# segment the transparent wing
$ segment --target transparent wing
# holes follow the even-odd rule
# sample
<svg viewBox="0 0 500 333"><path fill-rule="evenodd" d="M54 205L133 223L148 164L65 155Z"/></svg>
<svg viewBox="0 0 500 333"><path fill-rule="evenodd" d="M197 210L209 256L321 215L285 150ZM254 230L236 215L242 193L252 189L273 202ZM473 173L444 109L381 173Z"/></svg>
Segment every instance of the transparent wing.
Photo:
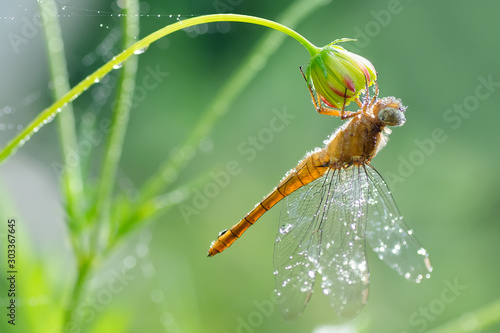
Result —
<svg viewBox="0 0 500 333"><path fill-rule="evenodd" d="M323 293L329 297L330 304L339 317L347 318L357 315L366 303L368 295L369 275L365 252L365 241L364 237L366 221L365 215L368 192L368 183L364 172L360 172L358 167L354 166L337 172L332 182L332 195L328 198L324 213L327 221L323 228L323 243L319 271L321 275L321 288Z"/></svg>
<svg viewBox="0 0 500 333"><path fill-rule="evenodd" d="M287 319L291 319L301 313L307 304L312 293L317 273L321 273L321 288L324 294L329 296L331 305L340 317L349 317L357 314L366 302L368 281L368 268L365 257L363 232L365 223L363 210L366 209L366 201L362 196L366 197L368 192L361 187L363 180L359 178L359 169L355 167L344 170L331 170L324 176L300 188L285 199L280 219L281 225L275 244L274 262L276 278L276 292L283 316ZM365 178L363 186L367 187Z"/></svg>
<svg viewBox="0 0 500 333"><path fill-rule="evenodd" d="M301 314L311 297L318 268L322 232L319 227L321 220L317 218L318 210L321 206L328 183L327 177L323 176L297 190L284 199L280 217L280 226L275 243L274 256L274 269L276 287L275 291L282 314L285 319L290 320Z"/></svg>
<svg viewBox="0 0 500 333"><path fill-rule="evenodd" d="M407 279L419 283L424 277L428 278L432 269L430 261L426 250L422 247L414 236L413 231L404 224L403 219L385 182L378 172L370 165L366 165L365 170L370 183L369 190L369 205L367 220L366 239L371 247L385 263Z"/></svg>

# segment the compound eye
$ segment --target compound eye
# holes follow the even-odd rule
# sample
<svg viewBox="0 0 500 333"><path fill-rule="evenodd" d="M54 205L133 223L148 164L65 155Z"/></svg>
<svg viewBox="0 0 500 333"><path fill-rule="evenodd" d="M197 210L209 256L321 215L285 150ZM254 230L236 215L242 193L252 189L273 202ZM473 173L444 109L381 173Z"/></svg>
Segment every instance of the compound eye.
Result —
<svg viewBox="0 0 500 333"><path fill-rule="evenodd" d="M380 110L378 114L378 118L386 125L391 126L402 126L405 122L406 121L404 113L400 110L396 108L391 107L387 107L381 110Z"/></svg>

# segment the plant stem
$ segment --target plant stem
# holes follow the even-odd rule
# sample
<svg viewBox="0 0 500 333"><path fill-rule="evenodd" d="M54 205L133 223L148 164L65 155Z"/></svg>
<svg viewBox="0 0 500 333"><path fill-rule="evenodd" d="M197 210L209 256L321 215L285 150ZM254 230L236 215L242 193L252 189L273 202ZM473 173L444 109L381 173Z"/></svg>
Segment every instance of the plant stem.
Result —
<svg viewBox="0 0 500 333"><path fill-rule="evenodd" d="M138 64L138 57L132 57L124 64L119 81L115 107L113 111L113 116L111 130L103 161L102 169L99 181L96 203L96 216L97 216L93 243L97 242L97 238L105 225L109 227L109 223L102 223L109 218L110 208L113 192L113 186L116 182L116 175L121 154L130 112L135 86L135 80ZM139 35L139 7L138 0L128 0L125 12L125 17L123 29L124 43L124 48L131 46ZM105 237L109 233L109 229L100 234Z"/></svg>
<svg viewBox="0 0 500 333"><path fill-rule="evenodd" d="M122 63L139 50L146 48L153 42L173 32L195 25L214 22L238 22L255 24L265 26L283 32L294 38L304 46L312 56L319 52L319 49L302 36L288 27L272 21L256 17L236 14L214 14L192 18L174 23L156 31L136 43L115 57L83 80L56 102L42 112L27 126L15 137L9 141L0 153L0 163L12 154L18 147L23 145L27 140L45 124L53 119L66 105L74 100L92 85L100 80L116 66Z"/></svg>
<svg viewBox="0 0 500 333"><path fill-rule="evenodd" d="M88 258L80 258L78 267L77 276L75 283L72 289L71 298L70 298L68 307L64 314L63 320L63 332L71 324L71 326L78 327L78 319L74 318L74 313L79 303L82 293L84 289L87 278L90 274L92 269L93 260Z"/></svg>
<svg viewBox="0 0 500 333"><path fill-rule="evenodd" d="M72 225L81 215L81 201L83 188L82 175L79 163L75 163L71 161L71 157L77 146L77 140L74 115L71 105L68 105L66 112L58 118L58 124L59 136L63 158L64 167L61 171L61 176L64 196L67 210L70 230ZM54 0L44 0L39 3L44 24L44 28L51 79L53 84L53 99L57 100L70 90L62 37L60 26L57 18L58 16L57 7Z"/></svg>
<svg viewBox="0 0 500 333"><path fill-rule="evenodd" d="M146 204L147 200L160 193L172 182L171 178L164 176L175 174L195 156L194 154L189 159L184 157L183 151L187 148L195 146L203 136L207 135L217 120L226 113L230 106L238 96L264 66L270 56L280 47L284 40L284 35L272 31L260 40L257 44L243 61L238 70L229 78L203 112L199 118L193 129L177 151L175 155L164 161L158 171L148 179L146 183L141 189L140 194L139 204ZM294 27L312 12L326 2L322 0L303 0L295 2L285 10L279 21L288 26ZM251 65L255 63L259 63L259 70ZM311 44L313 48L318 49Z"/></svg>

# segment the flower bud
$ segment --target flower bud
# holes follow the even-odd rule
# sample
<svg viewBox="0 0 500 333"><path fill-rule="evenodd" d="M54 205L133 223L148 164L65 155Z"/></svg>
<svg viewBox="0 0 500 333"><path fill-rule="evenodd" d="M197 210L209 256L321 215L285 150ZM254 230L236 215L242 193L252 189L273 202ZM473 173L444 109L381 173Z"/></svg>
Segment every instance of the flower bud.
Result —
<svg viewBox="0 0 500 333"><path fill-rule="evenodd" d="M374 83L376 79L376 71L373 65L366 59L356 54L349 52L342 47L336 44L340 42L348 41L353 39L338 39L320 49L318 53L312 57L307 67L305 75L308 82L315 91L319 99L329 107L341 109L359 96L364 89Z"/></svg>

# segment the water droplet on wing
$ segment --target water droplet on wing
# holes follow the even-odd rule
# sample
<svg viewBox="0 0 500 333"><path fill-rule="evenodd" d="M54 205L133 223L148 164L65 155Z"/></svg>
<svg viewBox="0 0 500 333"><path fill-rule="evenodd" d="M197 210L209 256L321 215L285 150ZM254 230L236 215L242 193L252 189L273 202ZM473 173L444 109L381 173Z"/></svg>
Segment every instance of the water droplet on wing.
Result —
<svg viewBox="0 0 500 333"><path fill-rule="evenodd" d="M279 229L280 234L285 235L290 232L293 228L294 227L290 224L288 223L284 225Z"/></svg>

